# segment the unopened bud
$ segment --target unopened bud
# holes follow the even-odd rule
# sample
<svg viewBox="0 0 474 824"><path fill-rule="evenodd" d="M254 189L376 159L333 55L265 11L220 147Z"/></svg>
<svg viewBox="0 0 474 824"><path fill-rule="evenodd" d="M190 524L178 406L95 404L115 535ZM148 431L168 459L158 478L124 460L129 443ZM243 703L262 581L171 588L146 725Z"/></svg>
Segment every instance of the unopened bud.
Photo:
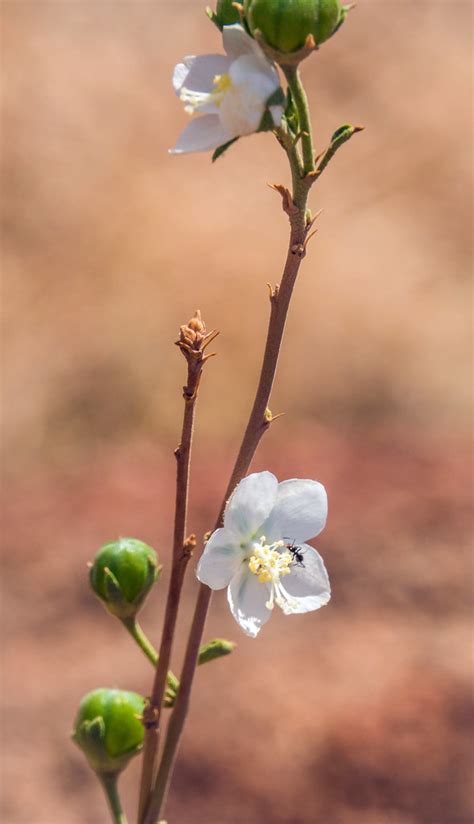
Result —
<svg viewBox="0 0 474 824"><path fill-rule="evenodd" d="M206 334L206 328L204 322L202 321L201 314L200 310L196 310L195 315L189 321L187 325L188 329L190 329L195 332L202 334Z"/></svg>
<svg viewBox="0 0 474 824"><path fill-rule="evenodd" d="M216 15L221 26L230 25L240 22L240 15L238 10L235 5L234 0L218 0L216 7Z"/></svg>
<svg viewBox="0 0 474 824"><path fill-rule="evenodd" d="M136 693L113 689L100 688L88 693L81 701L75 722L72 737L75 743L81 748L94 771L103 774L116 774L122 771L143 746L144 728L141 719L145 704L144 699Z"/></svg>
<svg viewBox="0 0 474 824"><path fill-rule="evenodd" d="M93 590L103 603L108 611L120 619L130 618L138 612L150 590L159 576L161 569L157 562L156 552L149 546L141 541L131 538L122 538L105 545L99 550L90 570L90 583Z"/></svg>
<svg viewBox="0 0 474 824"><path fill-rule="evenodd" d="M251 33L258 36L272 49L285 54L296 52L304 48L309 36L313 39L315 46L319 46L335 33L345 18L348 9L338 0L279 0L246 0L244 5L246 21Z"/></svg>

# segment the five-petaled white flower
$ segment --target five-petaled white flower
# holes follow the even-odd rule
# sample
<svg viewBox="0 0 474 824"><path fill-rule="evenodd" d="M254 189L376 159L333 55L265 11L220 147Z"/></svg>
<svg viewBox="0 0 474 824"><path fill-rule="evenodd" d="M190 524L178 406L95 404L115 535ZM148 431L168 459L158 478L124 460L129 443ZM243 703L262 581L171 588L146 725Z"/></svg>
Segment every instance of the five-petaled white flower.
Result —
<svg viewBox="0 0 474 824"><path fill-rule="evenodd" d="M279 483L272 473L266 471L249 475L240 482L227 503L223 528L217 529L209 538L197 569L197 578L214 590L228 587L228 600L232 614L246 634L255 637L269 618L275 602L287 614L308 612L320 608L330 600L330 584L323 561L318 552L304 542L318 534L325 526L327 515L327 498L324 486L313 480L290 479Z"/></svg>
<svg viewBox="0 0 474 824"><path fill-rule="evenodd" d="M278 72L266 57L256 41L250 37L240 24L223 27L223 43L227 55L216 55L188 56L174 69L173 82L176 93L185 104L185 109L188 113L201 112L202 116L190 122L179 138L171 153L181 153L212 150L239 136L248 135L258 130L270 99L280 87ZM269 109L275 126L280 124L283 111L282 105L269 105Z"/></svg>

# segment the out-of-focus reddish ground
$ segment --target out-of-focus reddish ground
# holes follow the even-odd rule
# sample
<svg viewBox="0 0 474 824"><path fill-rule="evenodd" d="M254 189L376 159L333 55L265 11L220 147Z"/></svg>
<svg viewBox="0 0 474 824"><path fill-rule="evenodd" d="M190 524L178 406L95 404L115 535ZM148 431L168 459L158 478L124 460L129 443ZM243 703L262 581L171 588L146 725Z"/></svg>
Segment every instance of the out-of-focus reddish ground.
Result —
<svg viewBox="0 0 474 824"><path fill-rule="evenodd" d="M286 477L316 477L328 487L331 518L317 543L330 571L334 599L317 614L287 618L276 613L255 642L243 636L229 614L223 592L215 596L205 636L228 636L239 643L234 655L200 670L166 816L174 824L473 824L470 591L469 322L471 227L467 198L471 3L361 0L341 33L304 66L319 149L342 122L364 123L368 129L343 148L312 193L312 207L325 209L296 291L271 409L286 412L266 436L253 466ZM68 736L81 694L101 684L148 692L152 678L149 664L88 591L86 563L102 543L118 535L135 535L156 546L166 570L142 615L145 628L157 643L168 576L173 510L173 450L178 437L184 365L172 343L178 328L198 305L209 324L222 330L201 389L188 527L201 536L214 521L250 402L267 323L266 282L278 280L288 232L278 199L264 184L288 180L283 153L268 134L240 142L213 167L206 156L172 158L165 153L186 121L168 83L172 67L183 54L218 49L218 37L197 2L87 2L83 0L3 0L3 148L5 336L3 445L4 493L3 693L5 735L1 818L7 824L104 824L108 816L98 786ZM185 588L175 669L179 667L196 589L191 569ZM123 778L124 799L133 821L138 763Z"/></svg>
<svg viewBox="0 0 474 824"><path fill-rule="evenodd" d="M328 527L317 542L330 571L334 594L330 606L308 617L275 615L256 641L245 638L229 616L223 592L215 596L206 635L234 638L239 646L231 657L200 670L168 812L171 822L276 822L298 824L317 822L468 824L472 820L469 756L472 716L469 683L469 581L466 576L469 532L469 476L461 445L453 441L441 452L431 441L406 442L382 435L359 442L318 428L309 430L290 441L274 430L254 466L272 468L278 475L318 476L326 481L332 508ZM116 685L146 692L150 683L149 665L88 592L85 567L95 547L117 533L138 535L156 546L168 571L172 496L166 479L173 466L171 454L145 443L134 451L98 455L83 469L44 480L40 473L19 481L11 488L7 523L6 614L14 618L8 640L5 672L9 750L5 787L6 821L105 822L99 791L81 758L64 737L81 694L95 685ZM213 521L225 479L211 443L201 444L196 459L190 525L201 535ZM144 613L144 627L156 638L167 579L166 572ZM181 626L184 633L197 586L191 573L187 583ZM130 804L137 773L133 767L123 781Z"/></svg>

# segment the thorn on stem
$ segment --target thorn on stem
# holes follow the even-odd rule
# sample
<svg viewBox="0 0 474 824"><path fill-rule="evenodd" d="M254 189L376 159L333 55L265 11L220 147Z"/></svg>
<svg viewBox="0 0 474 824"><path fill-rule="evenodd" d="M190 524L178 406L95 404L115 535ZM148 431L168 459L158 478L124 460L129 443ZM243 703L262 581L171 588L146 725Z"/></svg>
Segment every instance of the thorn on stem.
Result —
<svg viewBox="0 0 474 824"><path fill-rule="evenodd" d="M264 421L266 426L270 425L271 423L277 419L285 414L284 412L279 413L275 415L274 416L271 410L267 407L264 414Z"/></svg>
<svg viewBox="0 0 474 824"><path fill-rule="evenodd" d="M281 184L268 184L270 188L276 191L281 195L282 199L282 207L284 211L290 218L299 211L297 206L293 202L290 191L286 187Z"/></svg>
<svg viewBox="0 0 474 824"><path fill-rule="evenodd" d="M273 288L270 283L267 283L267 284L269 291L269 298L271 303L275 303L277 301L279 293L279 284L276 284Z"/></svg>

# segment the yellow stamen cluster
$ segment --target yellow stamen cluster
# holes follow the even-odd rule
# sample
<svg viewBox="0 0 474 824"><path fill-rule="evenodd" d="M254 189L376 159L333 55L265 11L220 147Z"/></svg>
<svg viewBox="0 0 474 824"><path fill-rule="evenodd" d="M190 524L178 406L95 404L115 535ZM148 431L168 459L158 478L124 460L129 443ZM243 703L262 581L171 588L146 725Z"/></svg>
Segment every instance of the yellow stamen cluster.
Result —
<svg viewBox="0 0 474 824"><path fill-rule="evenodd" d="M275 581L291 572L291 566L293 558L289 551L279 552L276 547L284 546L284 542L280 541L270 545L264 544L265 538L261 538L261 547L255 547L254 552L250 557L248 562L250 571L258 577L259 582L264 583L270 583Z"/></svg>
<svg viewBox="0 0 474 824"><path fill-rule="evenodd" d="M225 74L221 75L216 75L213 80L213 85L215 86L215 90L214 94L224 95L228 91L232 84L232 82L229 74Z"/></svg>
<svg viewBox="0 0 474 824"><path fill-rule="evenodd" d="M185 104L185 110L188 114L192 114L200 107L213 103L217 106L220 106L225 95L232 86L232 82L229 74L215 75L213 82L214 89L210 92L199 92L191 90L183 86L180 92L180 98Z"/></svg>

